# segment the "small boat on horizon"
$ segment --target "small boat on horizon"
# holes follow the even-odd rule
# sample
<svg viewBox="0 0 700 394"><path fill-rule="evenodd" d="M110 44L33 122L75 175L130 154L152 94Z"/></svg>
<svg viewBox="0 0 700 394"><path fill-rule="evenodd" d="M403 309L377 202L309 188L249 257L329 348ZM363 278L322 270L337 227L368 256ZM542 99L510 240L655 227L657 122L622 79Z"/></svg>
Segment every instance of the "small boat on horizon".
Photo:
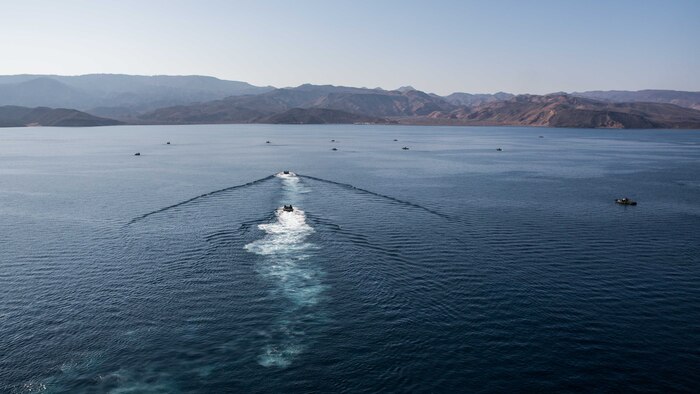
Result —
<svg viewBox="0 0 700 394"><path fill-rule="evenodd" d="M291 204L289 205L284 205L283 207L283 211L286 212L293 212L294 210L292 205Z"/></svg>
<svg viewBox="0 0 700 394"><path fill-rule="evenodd" d="M401 150L409 150L409 148L405 146L401 148L403 149Z"/></svg>
<svg viewBox="0 0 700 394"><path fill-rule="evenodd" d="M622 205L636 206L637 204L637 202L630 199L626 197L623 198L614 200L616 203Z"/></svg>

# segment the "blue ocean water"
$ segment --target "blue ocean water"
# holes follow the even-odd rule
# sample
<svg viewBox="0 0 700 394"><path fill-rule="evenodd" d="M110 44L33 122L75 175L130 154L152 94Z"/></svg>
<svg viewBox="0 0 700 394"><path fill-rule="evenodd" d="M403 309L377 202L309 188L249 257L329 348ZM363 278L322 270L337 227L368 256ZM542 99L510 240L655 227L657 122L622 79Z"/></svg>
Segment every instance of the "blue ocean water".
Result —
<svg viewBox="0 0 700 394"><path fill-rule="evenodd" d="M583 130L531 128L219 125L215 126L168 126L0 129L0 392L143 393L216 392L422 392L607 391L698 392L700 360L700 131ZM637 207L618 206L612 200L625 195L640 202ZM293 213L279 209L292 203Z"/></svg>

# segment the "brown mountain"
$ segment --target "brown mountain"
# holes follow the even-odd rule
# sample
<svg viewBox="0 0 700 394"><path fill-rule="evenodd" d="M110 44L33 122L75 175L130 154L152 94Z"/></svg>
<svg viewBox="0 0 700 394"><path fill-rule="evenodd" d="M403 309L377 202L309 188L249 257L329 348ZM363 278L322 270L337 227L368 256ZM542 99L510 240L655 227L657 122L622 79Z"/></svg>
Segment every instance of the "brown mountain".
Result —
<svg viewBox="0 0 700 394"><path fill-rule="evenodd" d="M139 116L134 122L153 123L253 123L266 122L273 116L295 108L311 109L316 108L328 109L361 116L371 119L390 117L425 116L436 111L451 111L457 107L440 98L416 90L398 91L387 91L379 89L371 89L329 86L302 85L295 88L278 89L262 94L231 97L220 100L189 105L163 108Z"/></svg>
<svg viewBox="0 0 700 394"><path fill-rule="evenodd" d="M312 104L313 107L330 108L358 114L363 114L378 117L417 116L427 115L436 111L454 110L454 106L450 104L441 98L437 98L416 90L406 90L402 92L396 91L375 91L355 93L331 93Z"/></svg>
<svg viewBox="0 0 700 394"><path fill-rule="evenodd" d="M629 91L619 91L614 90L610 91L592 91L572 93L572 95L596 100L614 102L648 102L673 104L684 107L700 110L700 92L679 91L669 90L651 90Z"/></svg>
<svg viewBox="0 0 700 394"><path fill-rule="evenodd" d="M475 106L490 102L506 100L515 96L513 94L502 92L498 92L494 94L475 94L456 92L444 97L446 101L454 105L463 106Z"/></svg>
<svg viewBox="0 0 700 394"><path fill-rule="evenodd" d="M246 96L236 97L196 104L162 108L142 115L130 121L136 123L159 124L210 124L233 123L256 123L272 115L280 113L290 109L289 105L279 99L263 95Z"/></svg>
<svg viewBox="0 0 700 394"><path fill-rule="evenodd" d="M60 108L56 109L44 107L31 108L15 106L0 106L0 127L48 126L71 127L105 126L122 124L122 122L110 119L97 117L77 110Z"/></svg>
<svg viewBox="0 0 700 394"><path fill-rule="evenodd" d="M497 125L513 125L586 128L700 128L700 111L669 104L655 103L609 103L561 94L543 96L531 95L520 95L508 100L487 103L473 108L464 107L448 112L437 111L422 119L418 119L414 122L408 121L401 123L413 123L428 124L432 122L446 124Z"/></svg>
<svg viewBox="0 0 700 394"><path fill-rule="evenodd" d="M323 108L294 108L279 114L276 114L260 120L259 123L288 124L346 124L361 123L384 124L389 123L386 119L355 114L343 111Z"/></svg>

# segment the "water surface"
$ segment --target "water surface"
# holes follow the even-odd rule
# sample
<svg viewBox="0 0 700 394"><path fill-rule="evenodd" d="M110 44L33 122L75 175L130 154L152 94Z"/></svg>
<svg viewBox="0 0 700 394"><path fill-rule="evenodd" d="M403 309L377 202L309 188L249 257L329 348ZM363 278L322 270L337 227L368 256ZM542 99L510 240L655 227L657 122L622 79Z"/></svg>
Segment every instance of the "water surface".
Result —
<svg viewBox="0 0 700 394"><path fill-rule="evenodd" d="M700 352L700 131L590 130L456 127L222 125L210 126L0 129L0 392L242 392L513 391L697 391ZM612 200L625 195L640 201L637 207L617 206ZM294 213L279 210L285 203L296 206ZM277 173L292 169L296 177Z"/></svg>

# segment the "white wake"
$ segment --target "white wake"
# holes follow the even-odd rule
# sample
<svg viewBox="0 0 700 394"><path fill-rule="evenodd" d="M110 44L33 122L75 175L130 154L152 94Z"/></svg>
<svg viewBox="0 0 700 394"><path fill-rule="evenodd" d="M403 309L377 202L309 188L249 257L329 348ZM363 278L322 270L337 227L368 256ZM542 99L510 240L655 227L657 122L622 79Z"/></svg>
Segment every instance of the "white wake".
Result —
<svg viewBox="0 0 700 394"><path fill-rule="evenodd" d="M245 245L245 249L262 257L261 261L257 266L258 273L271 282L275 298L284 298L288 303L288 308L271 329L265 333L268 338L268 344L264 346L257 362L264 366L288 367L297 355L304 351L305 324L314 319L316 312L314 306L319 303L324 287L321 281L322 272L312 259L316 246L306 240L315 230L307 223L305 212L295 206L293 211L289 212L280 207L275 212L275 220L270 223L261 224L257 227L265 232L263 238ZM282 179L285 201L298 204L301 194L309 191L294 174L280 174L276 175Z"/></svg>

